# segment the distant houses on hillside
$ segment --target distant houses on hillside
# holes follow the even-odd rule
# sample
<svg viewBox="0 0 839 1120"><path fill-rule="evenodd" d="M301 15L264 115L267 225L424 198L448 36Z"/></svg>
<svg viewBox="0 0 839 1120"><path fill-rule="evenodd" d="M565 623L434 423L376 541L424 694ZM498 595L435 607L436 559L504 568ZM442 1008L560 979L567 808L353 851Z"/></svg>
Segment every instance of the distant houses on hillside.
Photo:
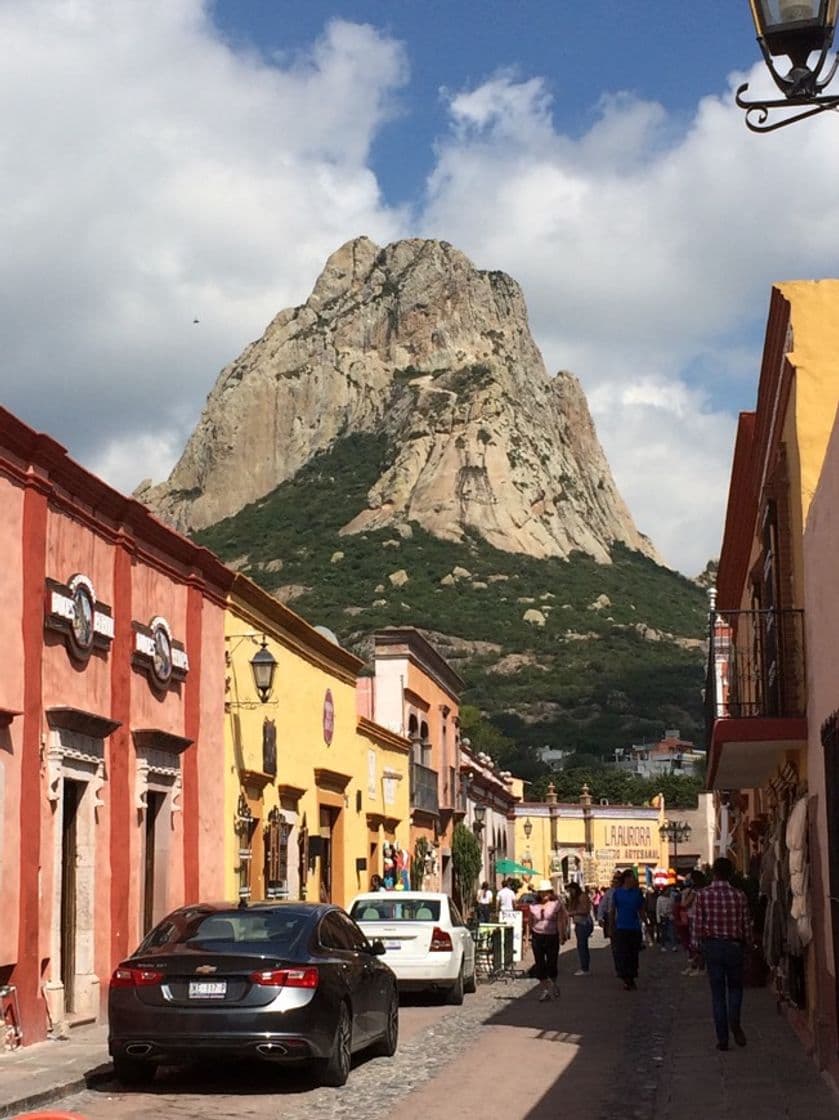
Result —
<svg viewBox="0 0 839 1120"><path fill-rule="evenodd" d="M655 743L645 743L615 750L613 766L618 770L646 778L669 774L693 777L705 774L706 752L696 748L692 741L682 740L679 729L667 729L662 739ZM536 751L543 764L559 770L568 764L568 760L572 760L575 752L546 745Z"/></svg>
<svg viewBox="0 0 839 1120"><path fill-rule="evenodd" d="M618 769L632 773L642 777L652 777L665 774L673 774L687 776L695 776L704 773L707 752L695 748L694 743L681 739L679 729L668 729L660 741L653 744L634 745L629 748L620 748L615 751L615 765Z"/></svg>

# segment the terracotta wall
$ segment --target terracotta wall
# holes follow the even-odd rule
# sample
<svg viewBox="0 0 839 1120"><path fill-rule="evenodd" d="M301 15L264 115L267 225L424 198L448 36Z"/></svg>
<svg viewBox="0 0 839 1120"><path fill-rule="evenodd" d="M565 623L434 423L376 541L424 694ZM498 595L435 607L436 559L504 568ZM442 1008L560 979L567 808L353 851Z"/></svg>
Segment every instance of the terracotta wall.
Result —
<svg viewBox="0 0 839 1120"><path fill-rule="evenodd" d="M24 496L24 487L0 472L0 554L4 558L0 568L0 631L4 653L3 671L0 675L0 711L19 712L24 707L24 664L23 631L20 621L23 613L23 580L22 535ZM19 927L21 828L20 797L20 761L23 745L23 728L21 719L8 716L0 720L0 811L2 815L2 836L0 852L0 897L3 903L4 920L0 925L0 968L5 970L17 959Z"/></svg>
<svg viewBox="0 0 839 1120"><path fill-rule="evenodd" d="M138 800L136 730L149 730L177 737L168 746L194 740L182 758L183 813L170 796L164 821L165 891L160 904L173 906L221 892L222 878L218 838L223 810L224 601L233 576L214 557L157 523L140 504L121 496L71 461L61 447L0 409L0 645L4 651L4 671L0 678L0 808L3 822L0 855L0 980L17 986L25 1043L36 1041L47 1031L45 989L53 1020L65 1012L56 948L59 941L62 792L74 766L83 768L84 821L79 846L89 871L78 891L85 999L96 1014L114 964L136 946L142 932L142 878L146 820ZM108 648L94 648L87 660L71 656L65 636L46 626L47 578L63 585L78 572L91 579L97 600L111 608L115 634ZM133 620L147 625L154 616L165 616L175 638L185 642L190 665L185 681L157 690L135 661ZM68 708L82 714L87 732L61 723L63 739L52 727ZM93 755L84 759L85 742L96 741ZM97 772L95 750L103 755Z"/></svg>

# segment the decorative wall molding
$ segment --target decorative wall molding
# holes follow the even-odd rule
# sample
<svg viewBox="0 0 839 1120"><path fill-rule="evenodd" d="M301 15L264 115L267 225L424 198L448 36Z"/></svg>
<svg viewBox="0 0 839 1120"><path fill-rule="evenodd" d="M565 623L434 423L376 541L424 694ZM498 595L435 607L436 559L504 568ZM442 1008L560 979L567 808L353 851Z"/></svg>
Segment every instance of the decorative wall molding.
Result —
<svg viewBox="0 0 839 1120"><path fill-rule="evenodd" d="M68 769L88 771L87 776L92 785L94 809L102 808L105 804L100 795L106 783L103 740L63 728L56 728L50 732L46 757L47 799L54 804L61 800L63 780Z"/></svg>

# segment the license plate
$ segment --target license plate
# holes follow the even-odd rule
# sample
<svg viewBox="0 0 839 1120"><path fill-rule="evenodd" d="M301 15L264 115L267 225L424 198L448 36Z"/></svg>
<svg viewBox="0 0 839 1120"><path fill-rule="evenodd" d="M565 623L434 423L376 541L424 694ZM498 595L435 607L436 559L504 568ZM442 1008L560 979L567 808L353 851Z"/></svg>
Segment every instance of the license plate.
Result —
<svg viewBox="0 0 839 1120"><path fill-rule="evenodd" d="M400 941L385 941L385 950L398 950L402 947Z"/></svg>
<svg viewBox="0 0 839 1120"><path fill-rule="evenodd" d="M223 999L226 997L227 985L225 981L190 981L188 993L190 999Z"/></svg>

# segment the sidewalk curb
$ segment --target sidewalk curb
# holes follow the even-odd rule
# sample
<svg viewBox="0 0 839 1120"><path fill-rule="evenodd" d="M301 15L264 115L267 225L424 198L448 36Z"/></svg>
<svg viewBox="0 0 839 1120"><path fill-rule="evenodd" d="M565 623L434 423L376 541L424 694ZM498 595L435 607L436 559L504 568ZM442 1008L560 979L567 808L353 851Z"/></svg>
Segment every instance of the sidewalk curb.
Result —
<svg viewBox="0 0 839 1120"><path fill-rule="evenodd" d="M113 1068L110 1062L99 1065L86 1072L46 1088L20 1097L14 1101L0 1104L0 1120L25 1112L36 1110L53 1103L65 1097L106 1082L113 1077Z"/></svg>

